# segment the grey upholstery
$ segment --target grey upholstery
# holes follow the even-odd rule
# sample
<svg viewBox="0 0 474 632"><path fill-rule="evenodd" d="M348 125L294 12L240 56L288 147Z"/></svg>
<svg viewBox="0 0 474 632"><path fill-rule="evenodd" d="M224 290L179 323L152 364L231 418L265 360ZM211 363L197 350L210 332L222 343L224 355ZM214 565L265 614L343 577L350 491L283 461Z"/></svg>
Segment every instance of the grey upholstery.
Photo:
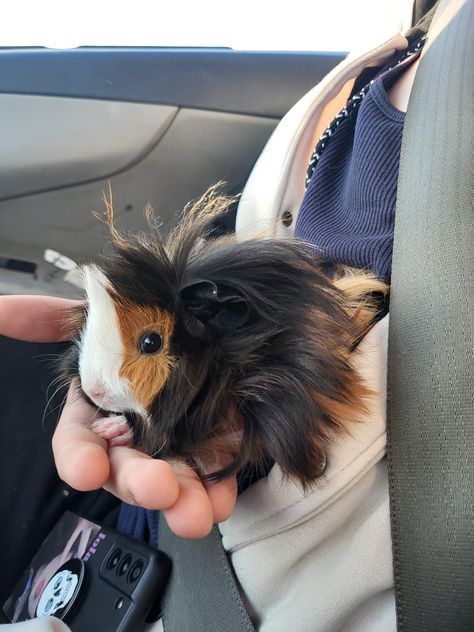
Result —
<svg viewBox="0 0 474 632"><path fill-rule="evenodd" d="M163 624L165 632L253 632L254 628L241 599L233 573L221 541L221 536L216 526L207 538L195 541L177 538L162 519L159 530L159 548L170 556L173 562L172 572L163 601Z"/></svg>
<svg viewBox="0 0 474 632"><path fill-rule="evenodd" d="M474 349L474 124L474 0L463 2L451 2L450 10L463 4L447 26L434 38L419 65L406 118L400 168L394 247L389 348L389 464L398 628L406 632L474 630L474 408L473 385Z"/></svg>

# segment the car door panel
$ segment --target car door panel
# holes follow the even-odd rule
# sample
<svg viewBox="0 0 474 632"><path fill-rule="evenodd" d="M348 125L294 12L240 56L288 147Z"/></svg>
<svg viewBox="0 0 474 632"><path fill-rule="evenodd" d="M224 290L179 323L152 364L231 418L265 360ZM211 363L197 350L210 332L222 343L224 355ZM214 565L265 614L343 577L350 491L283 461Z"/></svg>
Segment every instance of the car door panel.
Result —
<svg viewBox="0 0 474 632"><path fill-rule="evenodd" d="M149 203L154 207L165 231L175 223L178 210L217 181L226 181L225 190L234 194L241 191L254 163L283 113L342 58L342 54L314 53L244 53L228 50L84 49L71 51L51 51L34 49L21 51L0 50L0 131L7 140L0 149L0 293L15 291L70 295L78 290L69 285L54 265L43 260L46 247L80 262L93 259L104 249L105 229L91 214L104 209L103 194L111 186L117 223L124 229L140 230L146 227L142 209ZM24 262L34 265L34 274Z"/></svg>
<svg viewBox="0 0 474 632"><path fill-rule="evenodd" d="M0 92L77 97L146 103L155 103L281 118L298 99L345 57L344 53L322 52L254 52L225 49L97 48L80 48L66 51L33 49L0 51Z"/></svg>
<svg viewBox="0 0 474 632"><path fill-rule="evenodd" d="M82 99L20 95L0 94L0 188L1 199L27 195L109 176L124 169L137 162L156 145L172 122L178 111L177 107Z"/></svg>

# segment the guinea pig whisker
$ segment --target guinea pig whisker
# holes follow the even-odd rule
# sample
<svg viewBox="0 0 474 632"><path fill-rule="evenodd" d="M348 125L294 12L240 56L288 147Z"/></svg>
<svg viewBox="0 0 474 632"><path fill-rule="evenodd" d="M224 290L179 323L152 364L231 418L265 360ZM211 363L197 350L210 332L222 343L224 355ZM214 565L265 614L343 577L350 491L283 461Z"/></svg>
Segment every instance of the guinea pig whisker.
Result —
<svg viewBox="0 0 474 632"><path fill-rule="evenodd" d="M60 383L64 385L67 383L67 378L61 375L58 375L57 377L52 380L49 384L47 388L46 394L48 395L51 388L56 385Z"/></svg>
<svg viewBox="0 0 474 632"><path fill-rule="evenodd" d="M181 374L188 384L190 388L194 390L195 391L199 390L198 389L191 381L181 366L178 363L177 367Z"/></svg>
<svg viewBox="0 0 474 632"><path fill-rule="evenodd" d="M45 425L47 413L52 414L63 406L67 397L67 389L66 391L61 399L60 403L53 408L50 407L51 403L60 391L67 388L69 381L60 376L54 379L48 387L46 395L48 399L43 412L41 426L44 431L46 429ZM51 396L48 397L49 392L53 385L57 386Z"/></svg>
<svg viewBox="0 0 474 632"><path fill-rule="evenodd" d="M60 389L67 387L69 380L65 376L59 375L51 381L46 389L47 407L51 401ZM49 394L52 388L55 388L54 393L50 396Z"/></svg>
<svg viewBox="0 0 474 632"><path fill-rule="evenodd" d="M34 356L32 356L32 359L41 361L58 360L62 358L63 354L55 353L56 354L50 353L52 354L41 354Z"/></svg>
<svg viewBox="0 0 474 632"><path fill-rule="evenodd" d="M50 397L48 397L43 416L43 422L45 417L48 412L52 413L62 406L64 399L64 397L61 398L61 402L53 408L49 409L51 404L54 399L60 391L67 388L67 383L61 383L56 386L54 391Z"/></svg>
<svg viewBox="0 0 474 632"><path fill-rule="evenodd" d="M159 456L164 450L166 446L166 441L167 440L163 439L160 446L155 449L150 455L153 458L159 457Z"/></svg>

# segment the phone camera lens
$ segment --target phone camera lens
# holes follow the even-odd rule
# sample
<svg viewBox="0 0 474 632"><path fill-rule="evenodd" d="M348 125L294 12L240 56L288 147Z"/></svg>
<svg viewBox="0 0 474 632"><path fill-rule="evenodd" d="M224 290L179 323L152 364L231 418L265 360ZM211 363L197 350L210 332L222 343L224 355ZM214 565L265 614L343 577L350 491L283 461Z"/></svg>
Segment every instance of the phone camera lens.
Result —
<svg viewBox="0 0 474 632"><path fill-rule="evenodd" d="M142 573L144 565L142 560L139 560L134 563L129 572L128 575L127 579L129 583L131 583L136 582Z"/></svg>
<svg viewBox="0 0 474 632"><path fill-rule="evenodd" d="M117 569L117 574L120 576L125 575L130 569L132 562L132 555L128 554L124 556L124 557L121 561Z"/></svg>
<svg viewBox="0 0 474 632"><path fill-rule="evenodd" d="M112 552L107 562L107 567L106 565L107 570L112 570L116 568L119 563L122 553L120 548L115 548Z"/></svg>

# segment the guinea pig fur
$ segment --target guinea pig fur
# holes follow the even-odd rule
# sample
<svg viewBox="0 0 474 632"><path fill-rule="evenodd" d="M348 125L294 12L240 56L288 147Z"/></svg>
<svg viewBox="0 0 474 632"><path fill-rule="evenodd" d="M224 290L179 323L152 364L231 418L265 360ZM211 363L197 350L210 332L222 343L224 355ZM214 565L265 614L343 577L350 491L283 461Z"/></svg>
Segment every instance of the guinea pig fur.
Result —
<svg viewBox="0 0 474 632"><path fill-rule="evenodd" d="M367 297L374 292L385 294L388 288L368 273L349 271L334 281L323 274L310 247L296 240L254 239L239 241L233 236L211 238L210 221L225 210L229 202L213 188L193 205L187 207L178 226L164 239L149 212L149 231L145 234L122 235L114 228L111 204L106 221L111 237L111 251L99 263L82 268L87 296L81 331L63 361L63 373L78 384L85 398L101 409L125 416L137 447L155 457L181 459L197 467L224 448L234 455L232 463L206 476L217 481L248 466L256 467L271 460L279 464L283 471L306 486L322 473L327 443L364 414L370 394L350 362L354 347L374 322L374 309Z"/></svg>

